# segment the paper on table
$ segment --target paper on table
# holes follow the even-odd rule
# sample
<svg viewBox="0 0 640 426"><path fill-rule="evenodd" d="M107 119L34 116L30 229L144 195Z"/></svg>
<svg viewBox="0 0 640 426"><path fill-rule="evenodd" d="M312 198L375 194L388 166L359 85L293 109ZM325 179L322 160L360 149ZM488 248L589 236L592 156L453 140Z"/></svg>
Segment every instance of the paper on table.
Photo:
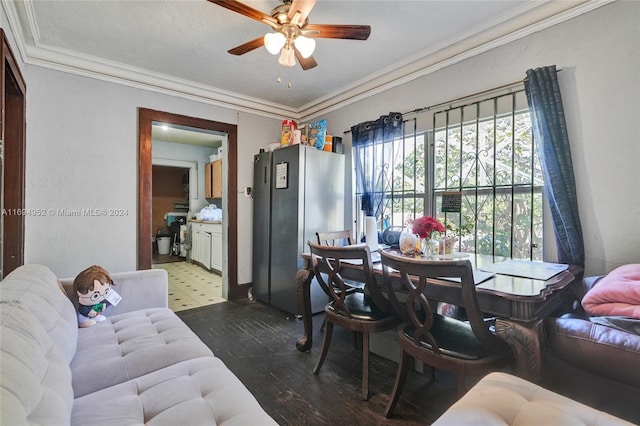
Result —
<svg viewBox="0 0 640 426"><path fill-rule="evenodd" d="M477 285L495 276L494 273L474 269L473 272L474 284ZM438 277L441 279L447 280L460 283L461 279L456 277Z"/></svg>
<svg viewBox="0 0 640 426"><path fill-rule="evenodd" d="M381 262L381 258L379 252L375 251L376 252L371 252L371 259L372 263L376 263ZM359 259L341 259L342 262L357 265L361 265L362 261Z"/></svg>
<svg viewBox="0 0 640 426"><path fill-rule="evenodd" d="M378 250L378 236L376 218L372 216L366 216L365 219L365 237L366 243L369 247L371 252Z"/></svg>
<svg viewBox="0 0 640 426"><path fill-rule="evenodd" d="M513 259L504 261L492 264L493 265L482 266L482 270L498 274L529 278L539 280L547 280L561 272L568 269L568 265L534 261L518 260Z"/></svg>

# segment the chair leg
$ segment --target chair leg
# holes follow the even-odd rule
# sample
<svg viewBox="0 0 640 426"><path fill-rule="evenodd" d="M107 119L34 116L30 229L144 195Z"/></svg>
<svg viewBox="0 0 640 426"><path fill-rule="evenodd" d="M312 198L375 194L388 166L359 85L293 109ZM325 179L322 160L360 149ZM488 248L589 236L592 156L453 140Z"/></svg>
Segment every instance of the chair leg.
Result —
<svg viewBox="0 0 640 426"><path fill-rule="evenodd" d="M327 322L326 318L326 314L325 313L323 320L323 322L320 328L320 331L323 332L325 328ZM328 302L326 303L330 303L332 300L332 298L330 297L328 297Z"/></svg>
<svg viewBox="0 0 640 426"><path fill-rule="evenodd" d="M363 353L362 378L362 400L368 400L369 392L368 384L369 382L369 358L370 354L369 347L369 332L362 332L362 349Z"/></svg>
<svg viewBox="0 0 640 426"><path fill-rule="evenodd" d="M396 378L389 402L388 403L385 412L385 417L388 418L392 416L394 410L406 381L407 376L409 368L411 368L413 357L403 351L398 367Z"/></svg>
<svg viewBox="0 0 640 426"><path fill-rule="evenodd" d="M313 374L318 374L321 367L322 366L328 352L329 347L331 343L332 336L334 325L332 322L328 321L327 320L326 325L320 357L313 371Z"/></svg>

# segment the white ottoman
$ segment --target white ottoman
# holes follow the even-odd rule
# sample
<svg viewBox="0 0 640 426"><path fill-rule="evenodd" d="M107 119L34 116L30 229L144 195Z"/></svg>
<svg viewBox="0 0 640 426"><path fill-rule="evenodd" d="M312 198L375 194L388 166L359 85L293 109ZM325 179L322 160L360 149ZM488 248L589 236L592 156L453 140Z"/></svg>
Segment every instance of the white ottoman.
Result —
<svg viewBox="0 0 640 426"><path fill-rule="evenodd" d="M543 425L548 426L589 425L633 425L628 422L548 390L515 376L503 373L493 372L484 377L438 419L433 424L434 426L491 425Z"/></svg>

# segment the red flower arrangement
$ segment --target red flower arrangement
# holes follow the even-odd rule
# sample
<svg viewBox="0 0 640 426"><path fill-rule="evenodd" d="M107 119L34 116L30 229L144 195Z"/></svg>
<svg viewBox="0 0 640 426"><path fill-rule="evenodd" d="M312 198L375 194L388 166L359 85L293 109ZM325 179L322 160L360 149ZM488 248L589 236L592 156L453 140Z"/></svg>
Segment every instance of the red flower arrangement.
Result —
<svg viewBox="0 0 640 426"><path fill-rule="evenodd" d="M413 223L412 232L417 235L421 238L430 238L432 231L445 232L445 227L441 222L434 218L430 216L422 216L422 217L415 219Z"/></svg>

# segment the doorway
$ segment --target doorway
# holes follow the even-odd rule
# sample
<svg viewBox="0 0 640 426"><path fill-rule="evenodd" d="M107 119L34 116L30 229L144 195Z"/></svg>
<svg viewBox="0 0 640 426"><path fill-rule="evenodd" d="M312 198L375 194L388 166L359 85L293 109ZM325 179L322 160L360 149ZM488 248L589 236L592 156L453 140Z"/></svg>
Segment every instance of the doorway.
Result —
<svg viewBox="0 0 640 426"><path fill-rule="evenodd" d="M25 105L26 85L18 67L3 30L0 29L2 40L0 49L1 65L1 104L2 115L1 119L2 127L0 137L0 207L2 211L0 218L0 280L19 266L24 265L24 242L25 172L26 157L25 146L26 142L25 131L26 124L25 111Z"/></svg>
<svg viewBox="0 0 640 426"><path fill-rule="evenodd" d="M201 129L223 133L227 134L227 191L227 208L224 234L226 233L227 264L224 266L226 282L223 283L223 296L227 299L234 299L245 297L247 293L248 285L239 286L237 274L237 138L237 126L219 122L142 108L138 109L139 148L138 157L139 164L138 185L138 269L151 269L152 257L152 246L151 242L153 237L152 220L152 122L158 122Z"/></svg>
<svg viewBox="0 0 640 426"><path fill-rule="evenodd" d="M191 201L189 179L190 169L172 165L159 165L154 153L152 169L152 230L154 230L155 242L153 246L152 265L163 263L178 262L187 260L187 247L185 243L187 231L187 218L189 214ZM193 168L197 170L197 162L194 162ZM162 163L171 162L167 160Z"/></svg>

